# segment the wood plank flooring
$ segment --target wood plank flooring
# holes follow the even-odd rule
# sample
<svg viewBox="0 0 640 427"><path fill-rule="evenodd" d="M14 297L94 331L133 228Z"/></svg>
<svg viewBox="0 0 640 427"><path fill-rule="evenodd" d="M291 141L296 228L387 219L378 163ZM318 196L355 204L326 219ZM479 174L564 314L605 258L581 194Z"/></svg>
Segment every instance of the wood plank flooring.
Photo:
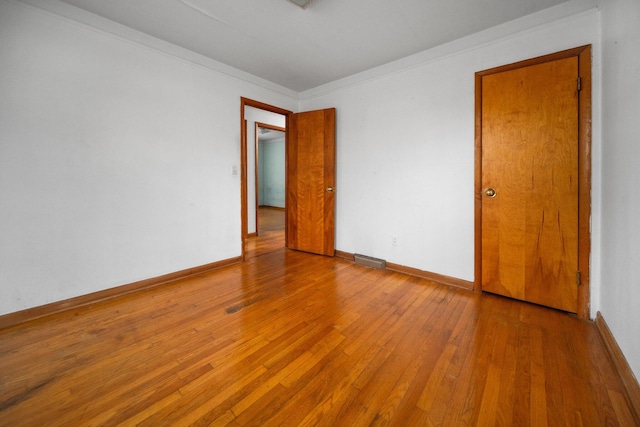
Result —
<svg viewBox="0 0 640 427"><path fill-rule="evenodd" d="M283 249L281 231L267 227L247 245L251 251L246 262L175 283L0 331L0 426L100 426L107 425L172 426L432 426L492 425L516 426L634 426L618 380L593 323L553 310L495 296L476 294L400 274L366 268L340 259L311 255Z"/></svg>

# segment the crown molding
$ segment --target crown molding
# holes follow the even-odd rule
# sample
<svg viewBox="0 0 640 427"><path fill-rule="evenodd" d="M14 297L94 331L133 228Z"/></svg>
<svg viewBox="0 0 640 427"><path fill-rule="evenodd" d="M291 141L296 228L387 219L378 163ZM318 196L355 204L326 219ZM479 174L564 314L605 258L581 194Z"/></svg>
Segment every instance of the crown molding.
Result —
<svg viewBox="0 0 640 427"><path fill-rule="evenodd" d="M473 34L400 59L320 86L299 93L299 101L306 101L338 91L426 65L430 63L489 45L511 37L517 34L521 34L539 29L559 21L573 19L585 15L599 12L597 5L597 0L571 0L557 6L546 9Z"/></svg>
<svg viewBox="0 0 640 427"><path fill-rule="evenodd" d="M102 17L72 5L56 0L6 0L12 3L33 10L44 13L72 24L79 25L91 31L96 31L122 41L135 44L142 48L172 57L199 66L203 67L229 78L246 82L281 94L297 100L298 92L284 87L267 80L186 49Z"/></svg>
<svg viewBox="0 0 640 427"><path fill-rule="evenodd" d="M439 60L485 46L521 33L535 30L556 22L598 12L598 0L570 0L564 3L441 45L359 73L304 91L298 92L178 46L133 29L58 0L7 0L7 1L43 12L94 31L98 31L129 43L203 67L229 78L243 81L286 96L300 102L312 99L354 86L426 65Z"/></svg>

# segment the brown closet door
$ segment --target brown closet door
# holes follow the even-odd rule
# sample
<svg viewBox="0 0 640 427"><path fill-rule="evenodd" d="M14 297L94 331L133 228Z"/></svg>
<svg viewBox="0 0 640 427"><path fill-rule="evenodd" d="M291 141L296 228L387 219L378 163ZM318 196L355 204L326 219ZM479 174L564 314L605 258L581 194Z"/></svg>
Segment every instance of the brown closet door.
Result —
<svg viewBox="0 0 640 427"><path fill-rule="evenodd" d="M578 57L571 57L482 76L482 178L482 290L491 292L572 312L577 312L578 236L578 117Z"/></svg>

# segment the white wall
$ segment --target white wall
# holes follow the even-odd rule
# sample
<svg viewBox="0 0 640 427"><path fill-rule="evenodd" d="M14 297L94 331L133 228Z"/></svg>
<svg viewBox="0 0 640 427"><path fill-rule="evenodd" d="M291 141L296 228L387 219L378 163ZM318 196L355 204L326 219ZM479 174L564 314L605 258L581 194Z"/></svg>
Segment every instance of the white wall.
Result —
<svg viewBox="0 0 640 427"><path fill-rule="evenodd" d="M109 33L41 9L9 0L0 0L0 202L0 315L241 255L240 177L232 175L232 165L240 165L240 96L244 96L292 109L297 106L296 98L221 72L194 62L191 52L183 58L116 36L123 28L100 21ZM76 10L74 15L95 18Z"/></svg>
<svg viewBox="0 0 640 427"><path fill-rule="evenodd" d="M637 377L640 376L640 252L640 197L638 191L640 180L640 88L637 81L640 74L640 58L637 53L640 42L640 3L636 0L602 0L602 62L603 66L602 125L602 259L601 272L602 290L600 310Z"/></svg>
<svg viewBox="0 0 640 427"><path fill-rule="evenodd" d="M599 94L599 14L595 8L555 20L549 20L547 10L542 24L537 23L538 16L521 20L398 62L396 71L392 65L383 67L379 76L375 70L338 82L302 94L301 110L330 107L337 107L337 189L336 248L348 252L366 254L399 264L469 281L474 281L474 72L586 44L594 44L594 93ZM599 156L594 149L594 192L598 192ZM599 148L600 140L596 132L593 139L594 146ZM594 106L596 120L600 114L597 99ZM598 293L597 278L593 278L594 293ZM594 253L595 262L599 262L597 249Z"/></svg>
<svg viewBox="0 0 640 427"><path fill-rule="evenodd" d="M283 115L252 107L247 106L245 109L245 119L247 123L247 188L248 198L247 203L248 229L248 233L256 233L256 141L256 122L275 126L285 128L286 124L286 117ZM287 109L281 105L271 104L278 107ZM260 99L252 99L254 100L264 102Z"/></svg>

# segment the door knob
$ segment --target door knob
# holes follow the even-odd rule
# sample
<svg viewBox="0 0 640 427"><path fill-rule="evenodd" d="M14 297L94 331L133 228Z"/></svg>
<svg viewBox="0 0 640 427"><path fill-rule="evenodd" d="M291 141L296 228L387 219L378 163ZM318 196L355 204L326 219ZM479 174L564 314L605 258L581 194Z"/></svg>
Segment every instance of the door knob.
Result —
<svg viewBox="0 0 640 427"><path fill-rule="evenodd" d="M484 191L484 195L488 197L492 198L496 196L496 192L494 188L486 188Z"/></svg>
<svg viewBox="0 0 640 427"><path fill-rule="evenodd" d="M335 189L333 189L335 188L330 186L326 188L326 191L329 192L334 192Z"/></svg>

